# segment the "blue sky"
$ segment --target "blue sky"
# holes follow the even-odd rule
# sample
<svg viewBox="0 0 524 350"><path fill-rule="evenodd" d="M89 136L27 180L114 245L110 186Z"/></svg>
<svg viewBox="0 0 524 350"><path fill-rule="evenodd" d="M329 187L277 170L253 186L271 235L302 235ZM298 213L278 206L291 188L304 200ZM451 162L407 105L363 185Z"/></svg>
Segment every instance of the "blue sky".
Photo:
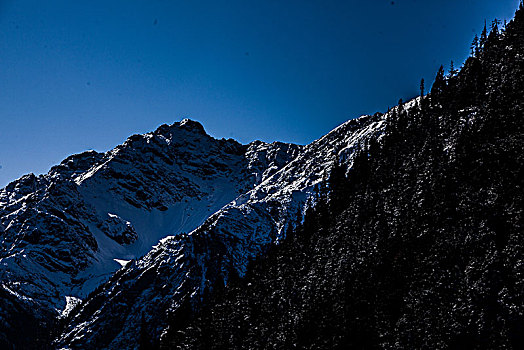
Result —
<svg viewBox="0 0 524 350"><path fill-rule="evenodd" d="M485 19L511 19L519 0L427 0L293 1L271 0L258 1L92 0L65 1L49 0L0 0L0 187L26 173L43 173L68 155L90 149L105 151L124 141L131 134L148 132L160 125L189 117L201 121L209 133L216 137L234 138L244 143L257 139L309 143L348 119L385 110L401 98L408 99L418 93L420 78L431 82L440 64L448 65L451 59L459 66L467 56L473 35L481 30Z"/></svg>

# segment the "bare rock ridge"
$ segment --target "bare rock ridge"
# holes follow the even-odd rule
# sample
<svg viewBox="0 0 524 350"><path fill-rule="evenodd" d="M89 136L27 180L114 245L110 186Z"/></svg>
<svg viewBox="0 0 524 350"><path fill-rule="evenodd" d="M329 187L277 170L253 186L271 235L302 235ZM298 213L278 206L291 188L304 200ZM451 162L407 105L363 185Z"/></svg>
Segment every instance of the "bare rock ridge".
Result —
<svg viewBox="0 0 524 350"><path fill-rule="evenodd" d="M83 298L100 283L106 280L125 262L144 255L164 237L192 231L202 224L209 216L263 180L267 175L290 161L300 153L302 147L293 144L256 142L244 146L233 140L216 139L206 134L200 123L188 119L169 125L163 125L153 132L129 137L123 144L105 153L90 151L68 157L44 175L27 174L0 190L0 274L2 282L0 286L0 343L10 345L30 345L37 339L44 342L54 319L66 308L68 298ZM27 328L29 333L21 336L18 326Z"/></svg>
<svg viewBox="0 0 524 350"><path fill-rule="evenodd" d="M220 275L227 280L229 271L234 269L242 276L249 260L262 253L268 245L282 238L288 225L295 220L297 211L302 211L315 185L328 176L330 170L335 161L340 161L347 167L351 167L353 154L360 143L371 137L378 137L382 132L387 115L364 116L345 123L322 138L304 147L288 162L264 166L265 171L257 174L257 184L251 189L238 196L210 216L202 225L185 235L170 236L164 239L145 256L127 265L116 273L109 281L99 286L68 318L66 331L58 337L57 344L64 348L134 348L137 343L137 329L147 326L149 333L158 338L164 329L169 314L174 312L186 300L199 297ZM252 161L261 157L265 159L275 152L275 148L259 142L248 145L247 155Z"/></svg>
<svg viewBox="0 0 524 350"><path fill-rule="evenodd" d="M53 335L49 331L59 319L67 323L66 331L55 339L57 346L68 348L133 348L137 326L144 319L156 318L161 321L151 328L159 336L163 330L166 310L176 310L183 298L197 297L219 276L226 276L231 268L243 273L250 259L262 253L268 245L280 239L299 211L303 211L313 187L327 176L335 160L351 167L353 154L359 143L381 134L387 115L374 115L348 121L320 139L306 146L278 142L268 143L257 141L243 145L231 139L216 139L208 135L200 123L188 119L158 127L154 132L130 136L124 143L105 153L90 151L70 156L43 175L28 174L0 190L0 313L0 344L22 347L37 343L49 343ZM20 326L28 330L23 336L19 333Z"/></svg>

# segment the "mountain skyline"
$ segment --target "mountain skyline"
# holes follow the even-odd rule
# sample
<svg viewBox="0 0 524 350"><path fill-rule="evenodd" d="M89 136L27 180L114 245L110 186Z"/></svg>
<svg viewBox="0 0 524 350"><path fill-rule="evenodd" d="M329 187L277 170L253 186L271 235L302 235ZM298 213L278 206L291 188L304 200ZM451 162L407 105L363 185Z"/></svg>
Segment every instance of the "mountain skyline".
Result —
<svg viewBox="0 0 524 350"><path fill-rule="evenodd" d="M470 52L466 44L481 30L485 19L510 19L518 1L420 1L332 2L329 6L305 2L254 2L248 6L239 2L222 7L210 2L190 6L187 2L165 1L141 3L117 2L92 2L89 6L57 0L46 2L24 0L2 2L0 9L0 58L5 68L0 73L4 88L0 92L0 187L30 171L40 175L69 155L91 149L104 152L119 144L130 134L147 132L162 124L188 117L202 122L210 134L219 138L233 138L243 143L259 139L266 142L277 141L307 144L349 119L386 110L401 98L405 100L417 95L420 77L430 82L437 67L453 59L458 67Z"/></svg>
<svg viewBox="0 0 524 350"><path fill-rule="evenodd" d="M68 155L44 174L26 174L0 190L0 347L8 349L225 349L450 348L522 348L524 317L524 240L522 219L524 198L524 1L520 1L511 21L486 23L470 47L470 54L462 66L446 71L442 65L428 82L421 81L415 98L403 99L383 113L377 112L348 120L306 145L275 141L240 142L232 138L215 137L198 121L188 118L128 136L122 143L104 152L89 150ZM152 24L155 28L162 20L156 17Z"/></svg>
<svg viewBox="0 0 524 350"><path fill-rule="evenodd" d="M294 222L296 213L308 206L308 199L338 160L350 168L359 144L382 133L385 115L378 114L348 121L321 138L305 146L275 142L269 144L257 140L245 146L234 140L216 139L207 134L200 123L187 119L168 125L162 125L153 132L130 136L124 143L105 153L89 151L69 156L44 175L26 175L0 190L0 274L2 281L0 288L0 326L0 342L23 344L61 335L49 332L78 304L90 320L93 307L80 304L80 300L89 300L89 304L101 302L99 297L93 297L108 284L127 285L124 292L117 292L114 298L124 298L125 303L131 302L127 291L131 289L136 301L133 308L151 310L151 317L162 317L165 306L176 302L182 286L194 288L197 297L208 283L212 283L220 270L237 269L240 274L246 269L248 261L262 252L266 246L285 236L286 228ZM91 328L99 329L115 322L114 311L106 311L106 319L69 330L63 336L67 342L88 344L108 341L97 332L88 338ZM133 342L133 331L143 310L127 314L129 321L111 332L113 347L129 347ZM97 308L108 310L119 308L121 303L105 302ZM25 339L16 332L21 322L32 336ZM138 300L157 300L156 307ZM164 292L155 295L158 288Z"/></svg>

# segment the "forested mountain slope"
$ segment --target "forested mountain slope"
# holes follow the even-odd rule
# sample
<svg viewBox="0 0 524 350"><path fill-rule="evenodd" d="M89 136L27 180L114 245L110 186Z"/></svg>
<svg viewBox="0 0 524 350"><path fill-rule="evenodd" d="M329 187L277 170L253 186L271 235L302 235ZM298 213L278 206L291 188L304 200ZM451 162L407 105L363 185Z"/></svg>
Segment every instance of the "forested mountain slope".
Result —
<svg viewBox="0 0 524 350"><path fill-rule="evenodd" d="M346 178L344 169L337 168L318 195L318 205L306 214L303 224L288 233L287 238L249 266L245 278L229 277L226 287L220 279L211 293L198 305L187 304L173 320L160 341L163 348L196 349L259 349L416 348L521 349L524 343L524 234L523 229L524 125L524 10L521 4L514 19L501 31L495 21L489 34L485 31L462 69L446 75L440 70L429 94L419 99L416 108L395 107L386 121L385 136L362 145Z"/></svg>

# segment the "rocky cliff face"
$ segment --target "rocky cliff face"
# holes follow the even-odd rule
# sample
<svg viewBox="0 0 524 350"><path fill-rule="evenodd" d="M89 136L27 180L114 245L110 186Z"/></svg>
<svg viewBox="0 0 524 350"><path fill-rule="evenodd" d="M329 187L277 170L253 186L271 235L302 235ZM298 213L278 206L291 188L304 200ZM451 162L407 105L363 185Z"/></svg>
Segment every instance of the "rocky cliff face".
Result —
<svg viewBox="0 0 524 350"><path fill-rule="evenodd" d="M0 191L0 264L1 287L0 314L0 342L9 345L17 344L22 346L32 344L37 340L45 341L52 321L71 305L68 301L81 299L128 261L143 256L164 237L192 231L198 227L212 214L242 194L248 191L296 157L301 152L302 146L279 143L268 144L260 142L244 145L232 140L217 140L206 134L202 126L194 121L185 120L171 125L162 125L152 133L131 136L125 143L106 153L87 152L69 157L44 175L27 175L11 183ZM25 327L28 332L21 334L20 329Z"/></svg>
<svg viewBox="0 0 524 350"><path fill-rule="evenodd" d="M220 209L215 212L193 231L187 230L188 234L171 236L164 239L145 256L130 263L120 270L107 282L99 286L68 318L66 330L58 339L57 345L67 348L133 348L137 346L138 329L145 329L158 338L164 329L168 316L174 314L183 302L197 298L219 278L228 278L228 274L234 269L242 275L250 259L262 253L268 245L282 238L288 225L296 219L298 211L303 211L310 194L321 180L327 177L335 161L341 161L348 169L352 163L352 156L358 145L370 137L379 135L383 131L385 116L363 117L347 122L320 139L304 147L255 142L247 146L244 157L248 159L248 173L255 176L255 186L238 195ZM276 156L284 150L288 157Z"/></svg>
<svg viewBox="0 0 524 350"><path fill-rule="evenodd" d="M26 175L0 191L0 267L2 299L0 303L1 340L4 344L22 346L49 342L50 330L57 323L67 323L66 331L57 338L60 346L75 348L132 348L136 337L136 327L145 322L153 334L161 335L167 315L175 311L183 299L199 297L219 276L226 279L231 268L243 274L249 260L262 253L268 245L278 241L304 208L315 185L327 177L334 162L339 161L349 168L357 145L370 137L382 133L385 115L363 117L347 122L320 139L306 146L275 142L270 144L258 141L243 145L233 140L216 139L208 135L200 124L187 119L170 125L163 125L153 132L129 137L123 144L105 153L91 151L71 156L44 175ZM19 330L25 327L28 331L22 336ZM158 320L154 325L146 322L153 319Z"/></svg>

